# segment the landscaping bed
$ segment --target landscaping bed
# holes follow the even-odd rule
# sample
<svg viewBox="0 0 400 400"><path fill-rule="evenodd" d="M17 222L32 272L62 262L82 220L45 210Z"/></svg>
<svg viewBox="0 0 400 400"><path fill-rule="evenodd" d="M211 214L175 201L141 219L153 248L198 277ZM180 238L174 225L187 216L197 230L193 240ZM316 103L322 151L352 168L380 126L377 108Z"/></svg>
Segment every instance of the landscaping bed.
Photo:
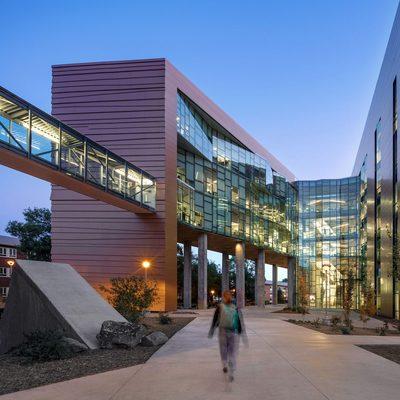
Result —
<svg viewBox="0 0 400 400"><path fill-rule="evenodd" d="M110 350L104 349L93 350L80 353L71 358L45 362L28 363L21 357L12 356L8 354L0 356L0 374L1 378L0 391L0 395L67 380L117 369L123 368L143 363L147 361L153 353L157 351L161 346L145 347L138 345L132 349L116 348ZM154 317L148 316L140 322L144 324L152 331L160 331L166 334L170 338L178 331L194 319L193 317L182 317L172 318L172 323L166 325L160 324L159 319Z"/></svg>
<svg viewBox="0 0 400 400"><path fill-rule="evenodd" d="M316 323L313 321L288 320L287 320L287 322L292 323L296 325L311 329L318 332L323 333L330 335L343 335L342 331L341 331L340 327L333 327L329 325L325 325L321 323ZM378 336L400 336L400 332L392 330L386 330L384 335L382 335L382 332L375 329L369 328L353 327L353 329L347 334L352 335L359 335Z"/></svg>
<svg viewBox="0 0 400 400"><path fill-rule="evenodd" d="M309 311L305 310L303 310L299 307L291 308L293 307L286 307L280 310L272 311L272 313L276 313L293 314L309 314Z"/></svg>
<svg viewBox="0 0 400 400"><path fill-rule="evenodd" d="M362 348L396 363L400 364L400 345L360 345L358 346Z"/></svg>

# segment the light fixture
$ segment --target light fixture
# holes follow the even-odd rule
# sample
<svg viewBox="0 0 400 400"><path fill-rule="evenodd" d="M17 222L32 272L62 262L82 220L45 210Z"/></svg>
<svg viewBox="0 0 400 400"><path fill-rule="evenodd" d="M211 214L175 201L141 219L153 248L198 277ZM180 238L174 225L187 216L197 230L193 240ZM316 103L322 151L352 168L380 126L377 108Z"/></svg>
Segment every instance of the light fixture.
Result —
<svg viewBox="0 0 400 400"><path fill-rule="evenodd" d="M9 267L13 267L15 265L15 261L13 260L8 260L7 263Z"/></svg>
<svg viewBox="0 0 400 400"><path fill-rule="evenodd" d="M148 269L151 265L151 264L148 260L144 260L142 263L142 267L146 269Z"/></svg>

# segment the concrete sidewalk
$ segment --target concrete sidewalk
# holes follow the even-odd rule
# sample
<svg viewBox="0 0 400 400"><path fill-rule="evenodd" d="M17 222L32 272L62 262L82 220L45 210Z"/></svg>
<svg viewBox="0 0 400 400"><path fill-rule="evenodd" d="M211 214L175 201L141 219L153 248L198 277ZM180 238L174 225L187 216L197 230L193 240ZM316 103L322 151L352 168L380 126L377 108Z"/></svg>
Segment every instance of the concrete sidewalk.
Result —
<svg viewBox="0 0 400 400"><path fill-rule="evenodd" d="M400 338L392 337L354 336L338 336L326 335L285 322L281 316L263 311L247 310L245 315L250 346L247 350L241 347L236 380L230 385L221 370L216 339L208 340L207 336L211 315L210 311L204 313L178 333L145 364L2 396L0 400L91 399L180 400L247 399L312 400L316 399L347 400L359 399L365 400L381 398L388 400L398 400L400 396L400 365L358 348L353 344L374 344L383 343L400 344Z"/></svg>

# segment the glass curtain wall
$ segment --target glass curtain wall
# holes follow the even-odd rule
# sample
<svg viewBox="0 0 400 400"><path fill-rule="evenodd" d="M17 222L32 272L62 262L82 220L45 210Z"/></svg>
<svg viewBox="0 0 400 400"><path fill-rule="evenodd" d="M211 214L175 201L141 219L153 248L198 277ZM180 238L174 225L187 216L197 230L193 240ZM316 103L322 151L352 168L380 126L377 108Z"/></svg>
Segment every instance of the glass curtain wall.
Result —
<svg viewBox="0 0 400 400"><path fill-rule="evenodd" d="M381 161L381 149L382 143L381 125L379 120L375 132L375 280L376 304L378 313L380 312L381 306L381 253L382 217L382 208L381 204L382 184Z"/></svg>
<svg viewBox="0 0 400 400"><path fill-rule="evenodd" d="M393 193L393 221L392 223L393 227L392 236L393 270L394 306L394 312L395 318L400 319L399 288L398 274L399 264L399 253L398 230L398 164L398 134L397 127L398 123L397 110L397 76L393 82L392 95L393 115L392 113L393 139Z"/></svg>
<svg viewBox="0 0 400 400"><path fill-rule="evenodd" d="M178 159L177 166L178 190L178 208L177 212L179 221L207 231L248 241L257 246L268 248L281 253L294 254L297 225L297 191L284 177L273 171L266 160L246 149L212 120L204 116L197 107L182 95L178 93L177 104Z"/></svg>
<svg viewBox="0 0 400 400"><path fill-rule="evenodd" d="M326 308L341 308L343 303L343 291L344 281L347 271L352 269L357 280L359 279L358 246L358 233L360 180L359 176L343 179L296 182L298 190L299 214L299 227L298 270L297 277L304 276L308 290L309 302L309 307ZM359 290L355 290L355 304L358 305Z"/></svg>

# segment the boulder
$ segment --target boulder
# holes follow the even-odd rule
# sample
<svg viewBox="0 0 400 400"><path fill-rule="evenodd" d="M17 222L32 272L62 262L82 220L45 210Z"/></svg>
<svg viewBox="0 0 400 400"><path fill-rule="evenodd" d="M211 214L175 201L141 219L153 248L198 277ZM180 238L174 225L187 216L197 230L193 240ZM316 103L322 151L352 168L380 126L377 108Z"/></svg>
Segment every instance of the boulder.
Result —
<svg viewBox="0 0 400 400"><path fill-rule="evenodd" d="M136 324L128 322L120 322L108 320L103 322L100 332L96 337L99 343L100 348L111 349L114 345L128 348L132 348L138 345L141 341L143 337L147 334L147 330L145 326L140 324Z"/></svg>
<svg viewBox="0 0 400 400"><path fill-rule="evenodd" d="M163 332L158 331L154 332L153 332L146 336L142 338L141 345L148 347L161 345L167 342L168 341L168 337Z"/></svg>
<svg viewBox="0 0 400 400"><path fill-rule="evenodd" d="M61 340L64 343L70 348L73 353L77 353L82 352L88 350L88 347L82 343L72 338L68 337L62 337Z"/></svg>

